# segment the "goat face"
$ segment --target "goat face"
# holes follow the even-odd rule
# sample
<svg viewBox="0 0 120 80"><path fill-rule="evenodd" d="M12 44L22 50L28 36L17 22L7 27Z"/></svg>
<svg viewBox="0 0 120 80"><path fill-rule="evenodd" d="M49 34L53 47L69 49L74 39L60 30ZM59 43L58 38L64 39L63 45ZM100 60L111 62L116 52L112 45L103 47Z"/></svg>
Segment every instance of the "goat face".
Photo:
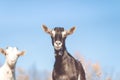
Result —
<svg viewBox="0 0 120 80"><path fill-rule="evenodd" d="M15 53L18 53L17 49L15 48L8 47L6 50L6 57L7 63L11 66L15 64L18 58L18 55Z"/></svg>
<svg viewBox="0 0 120 80"><path fill-rule="evenodd" d="M2 49L1 48L1 53L3 53L6 57L6 61L9 66L13 67L15 64L19 56L23 55L24 53L24 51L21 52L19 51L18 50L16 47L12 48L13 47L8 47L6 50Z"/></svg>
<svg viewBox="0 0 120 80"><path fill-rule="evenodd" d="M44 31L49 34L51 35L52 40L52 44L54 47L54 49L58 51L59 50L60 50L65 47L65 40L67 36L68 35L72 34L74 32L75 28L76 27L72 27L70 30L66 31L68 30L64 30L64 28L60 27L56 27L52 30L48 29L49 28L45 25L42 26Z"/></svg>
<svg viewBox="0 0 120 80"><path fill-rule="evenodd" d="M51 34L53 35L51 35L52 41L53 47L54 45L55 50L59 50L63 48L64 46L65 41L66 37L65 34L66 36L66 31L65 33L64 28L60 27L56 27L55 29L54 27L54 31L53 29Z"/></svg>

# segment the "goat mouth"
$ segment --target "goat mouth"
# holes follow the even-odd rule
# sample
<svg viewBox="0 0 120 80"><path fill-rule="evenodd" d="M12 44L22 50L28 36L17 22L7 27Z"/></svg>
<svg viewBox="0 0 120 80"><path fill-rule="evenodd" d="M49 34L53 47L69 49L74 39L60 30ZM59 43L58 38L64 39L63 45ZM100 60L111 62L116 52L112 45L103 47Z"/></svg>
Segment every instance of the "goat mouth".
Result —
<svg viewBox="0 0 120 80"><path fill-rule="evenodd" d="M16 62L13 60L11 60L10 63L13 64Z"/></svg>
<svg viewBox="0 0 120 80"><path fill-rule="evenodd" d="M60 50L62 48L58 46L54 46L54 47L56 50Z"/></svg>

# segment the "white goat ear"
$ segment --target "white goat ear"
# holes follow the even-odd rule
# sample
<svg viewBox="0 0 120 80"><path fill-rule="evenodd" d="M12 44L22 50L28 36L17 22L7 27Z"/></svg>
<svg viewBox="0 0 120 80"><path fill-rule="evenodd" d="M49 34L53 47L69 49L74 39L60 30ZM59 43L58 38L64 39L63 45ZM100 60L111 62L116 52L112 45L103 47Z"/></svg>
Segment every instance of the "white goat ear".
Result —
<svg viewBox="0 0 120 80"><path fill-rule="evenodd" d="M0 52L5 55L6 55L6 51L4 49L0 48Z"/></svg>
<svg viewBox="0 0 120 80"><path fill-rule="evenodd" d="M67 31L67 35L69 35L73 34L76 28L75 26L73 27Z"/></svg>
<svg viewBox="0 0 120 80"><path fill-rule="evenodd" d="M47 33L51 35L51 30L49 29L48 28L46 25L42 25L43 30Z"/></svg>
<svg viewBox="0 0 120 80"><path fill-rule="evenodd" d="M23 51L19 53L18 56L23 56L25 53L25 51Z"/></svg>

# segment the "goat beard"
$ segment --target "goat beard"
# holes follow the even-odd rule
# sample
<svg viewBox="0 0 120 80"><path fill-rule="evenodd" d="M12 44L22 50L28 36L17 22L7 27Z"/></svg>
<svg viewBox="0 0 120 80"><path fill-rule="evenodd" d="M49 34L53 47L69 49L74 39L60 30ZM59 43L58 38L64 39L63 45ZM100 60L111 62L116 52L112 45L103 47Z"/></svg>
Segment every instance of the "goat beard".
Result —
<svg viewBox="0 0 120 80"><path fill-rule="evenodd" d="M15 67L16 62L15 64L12 64L8 63L9 67L12 69L16 68Z"/></svg>

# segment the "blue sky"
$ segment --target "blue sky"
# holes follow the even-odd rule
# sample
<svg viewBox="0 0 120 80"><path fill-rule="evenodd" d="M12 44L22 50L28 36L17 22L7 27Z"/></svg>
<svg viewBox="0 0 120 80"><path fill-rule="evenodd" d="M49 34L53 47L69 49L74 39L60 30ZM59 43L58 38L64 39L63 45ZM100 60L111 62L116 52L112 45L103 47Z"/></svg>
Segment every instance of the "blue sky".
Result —
<svg viewBox="0 0 120 80"><path fill-rule="evenodd" d="M54 52L53 48L51 44L51 39L49 35L48 35L44 32L43 31L41 27L42 24L46 24L49 28L53 28L57 26L63 27L67 29L71 28L72 26L76 26L76 30L74 34L67 37L66 44L68 50L73 56L75 52L80 52L80 54L84 56L86 60L90 60L94 63L95 62L99 62L102 66L103 68L112 69L113 69L120 72L120 63L119 65L120 57L120 5L120 1L118 0L105 0L107 1L101 0L90 0L92 1L86 0L87 1L81 0L73 0L75 1L63 0L58 1L54 0L41 0L37 1L33 0L25 0L27 1L22 0L16 1L18 0L10 0L12 1L4 0L0 1L0 46L1 48L5 48L8 46L15 46L19 48L21 50L26 50L26 55L24 56L19 58L17 65L26 69L29 69L32 65L36 65L38 69L43 70L52 70L54 62ZM4 59L3 55L0 55L0 63L4 64Z"/></svg>

